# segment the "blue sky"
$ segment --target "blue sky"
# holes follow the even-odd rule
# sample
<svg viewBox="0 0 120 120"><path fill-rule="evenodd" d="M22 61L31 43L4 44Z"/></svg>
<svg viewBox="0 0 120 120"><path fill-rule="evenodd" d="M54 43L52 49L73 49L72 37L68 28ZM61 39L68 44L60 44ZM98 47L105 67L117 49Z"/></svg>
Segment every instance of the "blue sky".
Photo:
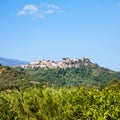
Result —
<svg viewBox="0 0 120 120"><path fill-rule="evenodd" d="M97 63L102 66L107 67L114 70L120 70L120 53L119 55L120 47L120 0L13 0L1 0L0 7L0 30L1 28L0 35L1 46L0 49L0 57L12 58L29 61L37 60L42 59L61 60L63 57L78 58L86 57L91 59L92 62Z"/></svg>

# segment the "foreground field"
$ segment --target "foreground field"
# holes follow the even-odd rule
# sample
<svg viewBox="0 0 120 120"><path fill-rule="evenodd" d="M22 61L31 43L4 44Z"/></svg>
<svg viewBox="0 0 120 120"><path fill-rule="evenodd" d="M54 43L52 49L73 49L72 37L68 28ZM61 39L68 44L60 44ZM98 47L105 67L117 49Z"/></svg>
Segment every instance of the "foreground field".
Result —
<svg viewBox="0 0 120 120"><path fill-rule="evenodd" d="M0 92L0 119L3 120L120 120L120 90L119 88L120 84L118 83L114 83L113 81L112 85L110 85L104 88L100 89L92 87L92 88L77 87L67 88L28 88L20 90L14 90L16 89L11 90L7 90Z"/></svg>

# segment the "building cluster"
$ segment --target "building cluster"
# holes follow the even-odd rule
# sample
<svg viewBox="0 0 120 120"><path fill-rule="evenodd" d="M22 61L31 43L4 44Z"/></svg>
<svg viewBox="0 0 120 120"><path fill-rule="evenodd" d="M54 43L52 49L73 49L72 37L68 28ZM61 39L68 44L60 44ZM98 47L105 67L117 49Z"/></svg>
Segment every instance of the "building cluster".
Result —
<svg viewBox="0 0 120 120"><path fill-rule="evenodd" d="M88 58L78 59L73 59L73 60L69 58L64 58L60 61L55 61L47 60L43 60L32 62L29 63L31 64L25 65L20 66L23 68L47 68L45 67L50 68L70 68L75 67L76 68L80 67L80 62L84 63L85 67L86 66L91 64L92 66L92 64Z"/></svg>

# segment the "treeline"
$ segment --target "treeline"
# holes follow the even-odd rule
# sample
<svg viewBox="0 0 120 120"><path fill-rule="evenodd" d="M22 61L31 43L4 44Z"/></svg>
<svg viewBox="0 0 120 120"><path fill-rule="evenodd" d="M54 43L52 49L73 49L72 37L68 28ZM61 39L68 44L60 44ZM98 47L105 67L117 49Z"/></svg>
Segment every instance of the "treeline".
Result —
<svg viewBox="0 0 120 120"><path fill-rule="evenodd" d="M120 82L116 80L112 80L108 85L108 86L100 88L92 87L86 87L88 88L82 87L64 87L56 88L50 87L52 88L45 87L43 88L35 86L24 89L19 90L17 89L7 90L0 92L0 119L3 120L120 120Z"/></svg>

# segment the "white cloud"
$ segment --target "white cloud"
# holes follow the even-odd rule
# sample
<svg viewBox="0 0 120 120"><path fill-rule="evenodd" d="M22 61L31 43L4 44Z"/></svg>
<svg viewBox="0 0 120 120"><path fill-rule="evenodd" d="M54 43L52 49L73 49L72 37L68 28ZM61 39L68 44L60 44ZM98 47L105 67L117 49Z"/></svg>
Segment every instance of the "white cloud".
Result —
<svg viewBox="0 0 120 120"><path fill-rule="evenodd" d="M49 14L58 13L63 13L60 11L62 11L59 6L52 4L48 4L47 6L47 10L44 11L45 14Z"/></svg>
<svg viewBox="0 0 120 120"><path fill-rule="evenodd" d="M35 17L40 19L44 19L45 16L41 14L37 13L35 16Z"/></svg>
<svg viewBox="0 0 120 120"><path fill-rule="evenodd" d="M29 5L25 5L17 14L18 16L31 15L35 18L44 19L47 14L59 13L63 13L60 11L64 11L60 9L60 7L54 4L41 4L39 7L33 4L27 4Z"/></svg>
<svg viewBox="0 0 120 120"><path fill-rule="evenodd" d="M48 4L48 8L50 9L59 10L60 9L59 6L52 4Z"/></svg>
<svg viewBox="0 0 120 120"><path fill-rule="evenodd" d="M56 11L54 10L50 9L43 12L46 14L52 14Z"/></svg>
<svg viewBox="0 0 120 120"><path fill-rule="evenodd" d="M18 15L22 15L31 14L31 15L37 13L39 10L37 6L30 4L31 5L26 5L22 8L23 9L19 11L18 14Z"/></svg>
<svg viewBox="0 0 120 120"><path fill-rule="evenodd" d="M37 6L33 5L27 5L22 9L27 12L27 10L29 14L33 14L37 12L39 11L37 10L39 10Z"/></svg>
<svg viewBox="0 0 120 120"><path fill-rule="evenodd" d="M26 12L22 10L18 12L17 15L25 15L26 13Z"/></svg>

